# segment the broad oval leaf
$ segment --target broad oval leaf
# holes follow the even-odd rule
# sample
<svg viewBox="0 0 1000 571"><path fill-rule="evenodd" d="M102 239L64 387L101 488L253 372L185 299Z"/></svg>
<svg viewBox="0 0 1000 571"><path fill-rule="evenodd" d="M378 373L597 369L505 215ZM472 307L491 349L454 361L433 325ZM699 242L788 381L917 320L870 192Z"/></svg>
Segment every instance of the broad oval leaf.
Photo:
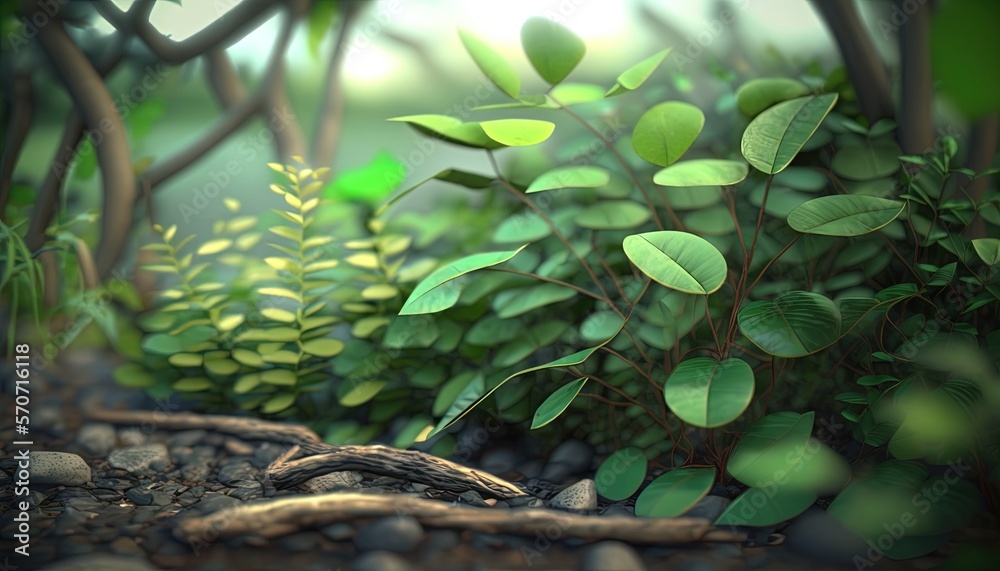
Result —
<svg viewBox="0 0 1000 571"><path fill-rule="evenodd" d="M611 454L599 467L595 476L595 482L598 493L609 500L618 501L628 498L636 492L646 477L648 465L647 459L640 449L632 447L626 447Z"/></svg>
<svg viewBox="0 0 1000 571"><path fill-rule="evenodd" d="M792 519L807 510L818 499L815 495L801 490L787 489L774 485L769 487L755 488L748 489L734 500L715 522L716 525L762 526L771 526Z"/></svg>
<svg viewBox="0 0 1000 571"><path fill-rule="evenodd" d="M677 468L669 471L657 478L646 487L636 500L635 515L641 517L656 517L667 518L679 516L690 509L710 491L715 481L716 468Z"/></svg>
<svg viewBox="0 0 1000 571"><path fill-rule="evenodd" d="M391 118L387 121L406 123L423 134L442 139L451 143L481 149L501 149L504 145L490 138L479 123L465 123L458 119L444 115L424 114Z"/></svg>
<svg viewBox="0 0 1000 571"><path fill-rule="evenodd" d="M498 317L505 319L522 315L537 308L567 300L577 295L575 290L560 285L549 283L542 283L537 285L509 290L499 293L493 298L492 305Z"/></svg>
<svg viewBox="0 0 1000 571"><path fill-rule="evenodd" d="M554 420L565 411L582 389L588 379L584 377L562 386L546 398L536 411L532 420L531 429L542 428Z"/></svg>
<svg viewBox="0 0 1000 571"><path fill-rule="evenodd" d="M375 397L386 383L385 381L375 380L366 380L344 379L341 383L337 390L339 403L346 407L352 407L359 406Z"/></svg>
<svg viewBox="0 0 1000 571"><path fill-rule="evenodd" d="M665 58L671 50L667 49L652 55L635 64L619 75L614 86L611 87L605 95L605 97L612 97L635 90L645 82Z"/></svg>
<svg viewBox="0 0 1000 571"><path fill-rule="evenodd" d="M682 361L665 381L664 396L667 405L683 421L702 428L714 428L728 424L740 416L749 405L754 391L754 377L752 369L744 360L734 358L721 361L706 357L698 357Z"/></svg>
<svg viewBox="0 0 1000 571"><path fill-rule="evenodd" d="M787 78L757 78L744 83L738 90L736 94L738 109L746 116L752 118L768 108L780 102L809 94L809 87L800 81Z"/></svg>
<svg viewBox="0 0 1000 571"><path fill-rule="evenodd" d="M791 412L779 412L765 416L754 423L740 439L734 448L727 463L727 470L733 477L746 484L752 486L773 477L776 470L789 468L784 456L797 447L801 448L809 441L815 416L814 412L802 414Z"/></svg>
<svg viewBox="0 0 1000 571"><path fill-rule="evenodd" d="M566 188L597 188L607 185L610 181L610 174L606 169L592 166L574 166L557 168L544 173L534 180L525 192L529 194L542 191Z"/></svg>
<svg viewBox="0 0 1000 571"><path fill-rule="evenodd" d="M738 324L743 334L762 350L777 357L794 358L810 355L832 344L839 338L842 317L838 307L829 298L813 292L791 291L779 295L772 300L752 302L741 309L738 315Z"/></svg>
<svg viewBox="0 0 1000 571"><path fill-rule="evenodd" d="M741 144L741 152L750 164L766 174L776 174L786 168L821 124L838 99L837 94L830 94L802 97L782 102L760 113L748 126L744 132Z"/></svg>
<svg viewBox="0 0 1000 571"><path fill-rule="evenodd" d="M490 139L506 146L528 146L538 144L548 139L553 132L555 127L554 123L546 121L522 119L503 119L501 120L485 121L478 124Z"/></svg>
<svg viewBox="0 0 1000 571"><path fill-rule="evenodd" d="M995 265L1000 264L1000 239L991 238L972 239L972 245L980 259L988 265Z"/></svg>
<svg viewBox="0 0 1000 571"><path fill-rule="evenodd" d="M665 168L677 161L691 146L704 126L704 116L700 109L690 104L682 102L667 102L656 105L645 112L636 123L632 136L632 146L636 153L646 161Z"/></svg>
<svg viewBox="0 0 1000 571"><path fill-rule="evenodd" d="M512 98L517 99L519 95L521 82L514 69L503 57L481 40L469 32L460 29L458 33L464 46L483 73L499 88Z"/></svg>
<svg viewBox="0 0 1000 571"><path fill-rule="evenodd" d="M496 265L509 260L526 247L525 245L515 250L476 254L462 258L434 271L419 283L399 311L399 315L409 315L439 312L455 305L459 299L460 287L450 287L446 285L454 279L473 271Z"/></svg>
<svg viewBox="0 0 1000 571"><path fill-rule="evenodd" d="M596 230L619 230L635 228L647 222L651 216L651 212L648 207L629 200L613 200L599 202L585 208L575 219L576 224L581 227Z"/></svg>
<svg viewBox="0 0 1000 571"><path fill-rule="evenodd" d="M578 36L566 27L552 20L541 17L532 17L523 24L521 31L522 46L531 64L543 79L551 85L555 85L563 81L578 64L586 53L586 46Z"/></svg>
<svg viewBox="0 0 1000 571"><path fill-rule="evenodd" d="M623 242L624 250L629 259L645 274L655 281L665 286L685 293L706 295L717 291L725 281L727 270L726 262L722 254L711 244L702 238L689 233L674 231L659 231L627 236Z"/></svg>
<svg viewBox="0 0 1000 571"><path fill-rule="evenodd" d="M676 163L661 170L655 175L653 180L658 185L672 187L723 186L738 184L745 179L749 171L748 165L741 161L718 159L695 159Z"/></svg>
<svg viewBox="0 0 1000 571"><path fill-rule="evenodd" d="M790 227L801 233L844 237L864 235L879 230L897 218L905 207L905 202L861 195L835 195L813 199L798 206L789 213L787 220Z"/></svg>

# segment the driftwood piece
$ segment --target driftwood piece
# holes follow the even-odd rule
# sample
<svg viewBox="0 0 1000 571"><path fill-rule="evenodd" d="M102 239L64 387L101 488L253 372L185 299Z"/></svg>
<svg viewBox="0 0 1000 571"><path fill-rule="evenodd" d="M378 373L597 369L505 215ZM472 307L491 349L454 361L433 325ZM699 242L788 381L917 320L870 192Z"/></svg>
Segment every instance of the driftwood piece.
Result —
<svg viewBox="0 0 1000 571"><path fill-rule="evenodd" d="M265 472L277 489L289 488L315 477L338 471L354 470L403 479L427 485L435 489L460 493L471 490L486 498L502 499L527 495L524 491L506 480L419 451L403 450L379 445L363 446L336 446L323 443L316 434L304 426L231 416L141 411L116 411L91 408L86 413L91 419L118 424L134 424L168 430L206 429L236 436L248 440L259 440L284 443L292 448L273 462ZM297 459L292 458L300 452L312 455Z"/></svg>
<svg viewBox="0 0 1000 571"><path fill-rule="evenodd" d="M515 485L493 475L473 469L418 451L398 449L380 445L350 446L313 445L308 449L315 454L295 460L285 459L294 455L294 450L277 460L268 467L266 474L277 489L289 488L312 478L336 471L353 470L400 478L430 486L436 489L460 493L469 490L477 491L482 497L502 499L528 495ZM328 448L323 453L315 453L323 447Z"/></svg>
<svg viewBox="0 0 1000 571"><path fill-rule="evenodd" d="M588 540L612 539L641 544L679 544L699 542L743 542L747 539L745 534L715 529L707 520L688 518L598 517L540 509L504 510L471 507L396 495L378 495L351 493L330 493L319 495L283 498L227 509L205 516L182 520L175 529L175 535L182 540L196 542L206 538L226 538L251 535L274 539L310 528L321 527L337 522L364 518L409 515L428 527L456 528L488 533L500 533L533 536L539 533L553 539L578 538Z"/></svg>

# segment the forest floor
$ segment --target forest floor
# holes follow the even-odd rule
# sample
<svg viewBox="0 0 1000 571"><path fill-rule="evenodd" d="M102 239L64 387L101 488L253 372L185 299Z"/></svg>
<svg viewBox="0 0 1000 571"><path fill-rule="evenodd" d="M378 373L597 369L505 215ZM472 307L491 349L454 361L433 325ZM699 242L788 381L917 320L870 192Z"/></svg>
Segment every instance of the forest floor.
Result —
<svg viewBox="0 0 1000 571"><path fill-rule="evenodd" d="M746 541L732 541L733 531L711 530L710 524L729 503L729 492L720 485L682 520L657 522L691 534L692 541L657 542L629 536L629 530L654 524L634 517L634 500L610 503L596 497L586 479L593 478L593 450L580 441L568 441L545 457L532 458L502 442L487 443L472 467L516 483L525 495L506 499L488 498L476 492L443 492L404 475L393 477L354 470L329 473L277 491L266 471L289 447L206 428L180 430L164 428L172 407L113 384L111 363L98 352L71 352L32 378L31 427L30 558L5 548L0 570L146 571L154 569L280 571L511 570L517 569L615 571L671 569L679 571L725 571L747 569L854 569L857 563L822 510L810 511L781 529L740 530ZM20 497L15 498L15 457L20 451L12 422L0 427L0 524L5 540L17 533ZM86 411L94 404L109 409L153 412L149 422L111 423L88 418ZM866 569L930 569L944 562L948 546L936 554L905 562L878 560ZM506 521L527 522L524 529L511 528ZM330 513L349 503L343 514Z"/></svg>

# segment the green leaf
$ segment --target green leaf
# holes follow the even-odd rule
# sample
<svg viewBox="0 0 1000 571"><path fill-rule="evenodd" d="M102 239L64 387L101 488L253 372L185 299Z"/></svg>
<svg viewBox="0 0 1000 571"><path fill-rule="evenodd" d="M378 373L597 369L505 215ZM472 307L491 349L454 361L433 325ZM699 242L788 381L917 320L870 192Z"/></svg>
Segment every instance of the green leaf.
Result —
<svg viewBox="0 0 1000 571"><path fill-rule="evenodd" d="M593 312L583 322L580 327L580 335L583 340L590 342L595 342L607 339L621 329L623 318L618 314L610 310Z"/></svg>
<svg viewBox="0 0 1000 571"><path fill-rule="evenodd" d="M804 491L782 488L774 486L766 488L751 488L745 491L732 502L715 523L719 526L728 525L751 526L771 526L791 519L801 514L813 504L817 499L815 495Z"/></svg>
<svg viewBox="0 0 1000 571"><path fill-rule="evenodd" d="M537 409L532 420L531 429L542 428L560 416L576 397L579 393L588 379L584 377L564 385L548 396L542 404Z"/></svg>
<svg viewBox="0 0 1000 571"><path fill-rule="evenodd" d="M302 351L308 354L326 358L333 357L341 353L345 346L344 342L337 339L323 338L319 338L308 341L302 343Z"/></svg>
<svg viewBox="0 0 1000 571"><path fill-rule="evenodd" d="M772 106L783 101L807 95L810 91L807 85L799 81L786 78L759 78L748 81L741 86L736 93L738 109L747 117L752 118Z"/></svg>
<svg viewBox="0 0 1000 571"><path fill-rule="evenodd" d="M499 120L485 121L478 124L491 140L506 146L528 146L538 144L548 139L553 132L555 127L554 123L546 121L522 119L503 119Z"/></svg>
<svg viewBox="0 0 1000 571"><path fill-rule="evenodd" d="M497 149L503 147L504 145L490 138L479 123L465 123L458 119L444 115L425 114L392 118L387 121L400 122L405 122L418 131L427 135L441 139L454 144L480 149Z"/></svg>
<svg viewBox="0 0 1000 571"><path fill-rule="evenodd" d="M861 195L835 195L813 199L800 205L790 212L786 220L790 227L801 233L843 237L858 236L879 230L897 218L906 206L905 202Z"/></svg>
<svg viewBox="0 0 1000 571"><path fill-rule="evenodd" d="M656 105L645 112L638 121L632 133L632 146L636 153L646 161L665 168L677 161L691 146L704 126L704 116L700 109L690 104L681 102L667 102Z"/></svg>
<svg viewBox="0 0 1000 571"><path fill-rule="evenodd" d="M361 381L351 380L342 381L337 391L340 404L346 407L352 407L359 406L374 398L385 385L386 381L368 380Z"/></svg>
<svg viewBox="0 0 1000 571"><path fill-rule="evenodd" d="M668 471L651 482L636 499L635 508L635 515L641 517L654 517L667 518L676 517L688 511L710 491L715 481L716 468L679 468Z"/></svg>
<svg viewBox="0 0 1000 571"><path fill-rule="evenodd" d="M494 178L485 176L470 172L454 169L445 169L413 186L394 195L378 208L374 216L378 216L385 212L388 208L410 193L428 182L435 180L439 180L466 187L472 189L480 189L485 188L491 184Z"/></svg>
<svg viewBox="0 0 1000 571"><path fill-rule="evenodd" d="M566 188L598 188L607 185L610 181L610 174L606 169L592 166L559 167L558 168L545 172L534 180L525 192L529 194L542 191Z"/></svg>
<svg viewBox="0 0 1000 571"><path fill-rule="evenodd" d="M201 377L197 378L187 378L176 381L173 385L173 388L178 391L185 392L194 392L207 390L213 388L214 384L211 380Z"/></svg>
<svg viewBox="0 0 1000 571"><path fill-rule="evenodd" d="M313 4L309 12L307 25L308 29L308 42L309 50L314 58L318 56L319 52L319 47L323 39L330 30L337 12L338 2L327 1L325 2L317 2Z"/></svg>
<svg viewBox="0 0 1000 571"><path fill-rule="evenodd" d="M498 317L505 319L521 315L537 308L567 300L576 296L577 292L570 288L555 284L543 283L538 285L504 291L494 297L491 304Z"/></svg>
<svg viewBox="0 0 1000 571"><path fill-rule="evenodd" d="M387 152L382 151L376 154L369 163L358 168L340 171L337 177L325 186L320 194L323 198L333 200L353 200L377 203L383 200L397 188L405 178L407 170L403 163L398 160Z"/></svg>
<svg viewBox="0 0 1000 571"><path fill-rule="evenodd" d="M1000 264L1000 239L992 238L972 239L972 244L977 254L983 262L989 265L995 265Z"/></svg>
<svg viewBox="0 0 1000 571"><path fill-rule="evenodd" d="M171 335L163 334L155 334L147 337L143 340L142 345L143 350L148 353L152 353L162 355L171 355L182 351L183 347L180 339Z"/></svg>
<svg viewBox="0 0 1000 571"><path fill-rule="evenodd" d="M145 388L152 387L155 383L155 378L143 366L136 363L128 363L115 369L114 376L115 380L123 386L133 388Z"/></svg>
<svg viewBox="0 0 1000 571"><path fill-rule="evenodd" d="M596 203L587 207L575 217L576 224L581 227L596 230L622 230L635 228L642 225L650 219L652 213L648 207L629 200L608 200Z"/></svg>
<svg viewBox="0 0 1000 571"><path fill-rule="evenodd" d="M837 94L821 94L823 95L801 97L780 103L762 112L748 125L742 137L741 150L743 155L751 165L766 174L776 174L785 169L791 162L812 135L818 128L837 100Z"/></svg>
<svg viewBox="0 0 1000 571"><path fill-rule="evenodd" d="M898 159L901 150L898 145L890 141L876 143L866 142L851 146L846 146L838 150L831 163L831 170L840 177L853 180L868 181L883 178L893 174L899 170L900 166Z"/></svg>
<svg viewBox="0 0 1000 571"><path fill-rule="evenodd" d="M581 364L602 347L611 341L613 337L598 345L585 349L547 363L521 370L505 378L487 391L478 391L478 395L473 396L476 391L468 389L461 394L445 416L428 436L429 438L450 427L489 397L494 392L510 380L529 373L552 368L567 367Z"/></svg>
<svg viewBox="0 0 1000 571"><path fill-rule="evenodd" d="M790 412L779 412L765 416L754 423L740 439L732 451L727 464L727 470L732 476L745 484L752 486L774 477L775 471L790 468L784 456L797 447L802 448L809 441L815 416L814 412L802 414Z"/></svg>
<svg viewBox="0 0 1000 571"><path fill-rule="evenodd" d="M671 49L667 49L652 55L635 64L619 75L614 86L611 87L605 95L605 97L611 97L632 91L638 88L646 81L665 58Z"/></svg>
<svg viewBox="0 0 1000 571"><path fill-rule="evenodd" d="M653 180L658 185L672 187L712 186L724 186L737 184L745 179L749 171L748 165L741 161L714 159L696 159L676 163L661 170L655 175Z"/></svg>
<svg viewBox="0 0 1000 571"><path fill-rule="evenodd" d="M686 293L706 295L717 291L725 281L727 270L726 261L720 252L704 239L689 233L673 231L659 231L628 236L624 239L623 245L626 255L643 273L664 286Z"/></svg>
<svg viewBox="0 0 1000 571"><path fill-rule="evenodd" d="M609 500L618 501L631 497L638 489L647 475L648 462L641 450L633 447L626 447L610 455L601 465L598 469L595 476L595 482L598 493Z"/></svg>
<svg viewBox="0 0 1000 571"><path fill-rule="evenodd" d="M501 222L494 232L493 237L494 242L507 244L514 243L534 242L546 237L551 234L551 229L544 219L533 212L527 211L513 215Z"/></svg>
<svg viewBox="0 0 1000 571"><path fill-rule="evenodd" d="M706 357L698 357L682 361L669 376L664 386L664 397L667 405L683 421L702 428L713 428L726 425L738 418L749 405L754 391L754 376L751 367L743 360L734 358L721 361Z"/></svg>
<svg viewBox="0 0 1000 571"><path fill-rule="evenodd" d="M144 139L151 129L154 122L166 113L166 106L163 101L155 100L149 100L140 105L127 114L128 120L128 126L135 140L140 140Z"/></svg>
<svg viewBox="0 0 1000 571"><path fill-rule="evenodd" d="M773 300L752 302L741 309L738 315L738 322L741 332L757 346L769 354L786 358L794 358L812 354L834 343L840 335L842 317L838 308L829 298L816 293L801 291L791 291L779 295Z"/></svg>
<svg viewBox="0 0 1000 571"><path fill-rule="evenodd" d="M96 151L90 138L84 140L75 156L73 176L75 180L85 181L91 179L96 172L97 166Z"/></svg>
<svg viewBox="0 0 1000 571"><path fill-rule="evenodd" d="M531 64L543 79L551 85L556 85L567 77L582 59L586 52L586 46L580 38L565 26L543 17L532 17L524 23L521 30L521 39L523 48Z"/></svg>
<svg viewBox="0 0 1000 571"><path fill-rule="evenodd" d="M500 264L512 258L527 246L525 245L515 250L476 254L462 258L434 271L419 283L399 311L399 315L409 315L439 312L455 305L459 298L461 288L454 284L449 284L452 280L470 272Z"/></svg>
<svg viewBox="0 0 1000 571"><path fill-rule="evenodd" d="M292 406L295 402L297 395L293 393L280 393L269 399L261 405L261 412L268 414L272 414L280 412L287 409Z"/></svg>
<svg viewBox="0 0 1000 571"><path fill-rule="evenodd" d="M294 386L297 381L297 377L294 371L287 369L271 369L261 373L261 380L266 383L274 385L285 386Z"/></svg>
<svg viewBox="0 0 1000 571"><path fill-rule="evenodd" d="M460 29L458 33L463 44L477 65L490 81L512 98L517 99L520 93L521 82L514 69L497 52L471 33Z"/></svg>

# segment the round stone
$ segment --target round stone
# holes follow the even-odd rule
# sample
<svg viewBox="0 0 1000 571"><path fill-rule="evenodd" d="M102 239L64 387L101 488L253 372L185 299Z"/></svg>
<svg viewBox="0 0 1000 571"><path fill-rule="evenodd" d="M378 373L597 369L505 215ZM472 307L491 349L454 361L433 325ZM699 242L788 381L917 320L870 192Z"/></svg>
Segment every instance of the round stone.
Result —
<svg viewBox="0 0 1000 571"><path fill-rule="evenodd" d="M549 507L562 509L581 510L590 510L597 509L597 494L595 482L590 479L584 479L561 491L554 497L548 501Z"/></svg>
<svg viewBox="0 0 1000 571"><path fill-rule="evenodd" d="M603 541L588 549L581 558L579 571L645 571L646 567L636 551L628 545L617 541Z"/></svg>
<svg viewBox="0 0 1000 571"><path fill-rule="evenodd" d="M92 476L90 467L79 455L62 452L39 451L29 453L31 480L31 484L49 484L71 486L79 486L91 481Z"/></svg>
<svg viewBox="0 0 1000 571"><path fill-rule="evenodd" d="M409 516L393 516L380 519L361 527L358 531L354 542L359 551L390 551L398 553L408 553L415 549L424 537L424 530L417 520Z"/></svg>
<svg viewBox="0 0 1000 571"><path fill-rule="evenodd" d="M109 464L115 468L132 472L147 470L154 464L169 464L169 452L164 444L151 444L147 445L141 445L115 450L108 457Z"/></svg>
<svg viewBox="0 0 1000 571"><path fill-rule="evenodd" d="M414 568L404 559L396 554L384 551L375 551L363 555L355 559L351 564L350 571L410 571Z"/></svg>

